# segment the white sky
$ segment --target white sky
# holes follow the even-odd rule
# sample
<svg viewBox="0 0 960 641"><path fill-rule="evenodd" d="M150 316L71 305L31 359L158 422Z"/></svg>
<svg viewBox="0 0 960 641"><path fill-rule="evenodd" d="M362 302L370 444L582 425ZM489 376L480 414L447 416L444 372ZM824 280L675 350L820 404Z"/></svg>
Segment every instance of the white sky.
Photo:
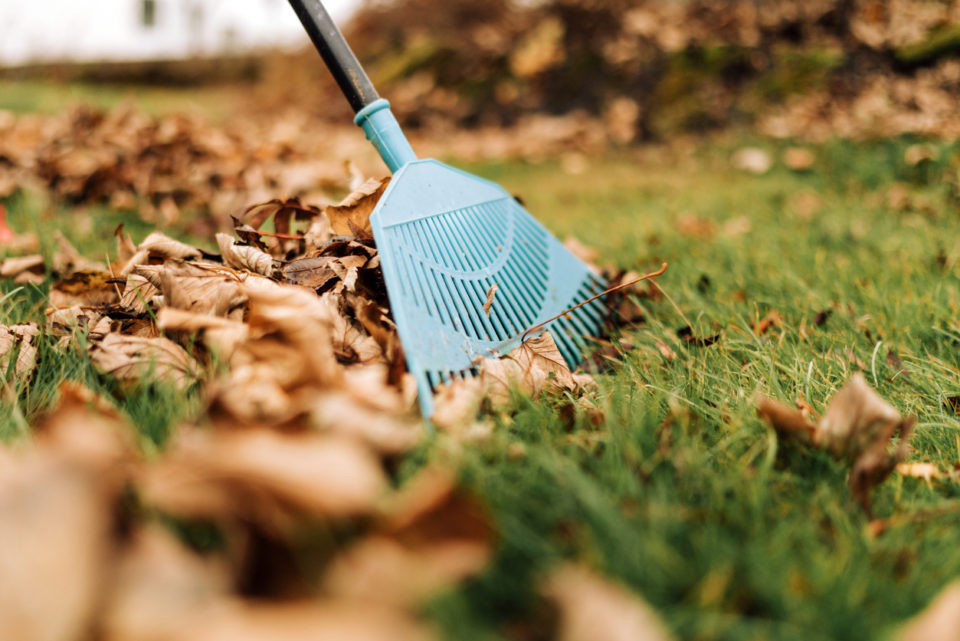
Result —
<svg viewBox="0 0 960 641"><path fill-rule="evenodd" d="M91 62L102 60L137 60L185 57L193 55L212 55L227 51L240 52L258 48L277 47L290 49L302 46L308 41L303 29L286 0L156 0L156 23L149 28L142 25L144 0L0 0L0 66L71 60ZM324 4L342 26L361 0L325 0Z"/></svg>

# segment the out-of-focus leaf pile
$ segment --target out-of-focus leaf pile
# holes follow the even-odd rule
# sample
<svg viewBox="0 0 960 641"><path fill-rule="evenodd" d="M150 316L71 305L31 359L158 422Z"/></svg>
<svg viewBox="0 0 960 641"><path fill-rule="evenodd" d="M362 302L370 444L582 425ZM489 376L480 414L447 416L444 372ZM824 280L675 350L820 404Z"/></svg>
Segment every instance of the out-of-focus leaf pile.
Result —
<svg viewBox="0 0 960 641"><path fill-rule="evenodd" d="M220 127L197 117L175 114L154 118L126 105L107 111L82 106L52 115L0 113L0 199L24 188L49 192L55 199L71 203L102 203L119 210L137 210L146 220L168 225L181 221L181 212L211 216L222 225L250 203L268 199L277 194L306 198L313 202L327 203L329 189L344 190L361 172L346 159L363 157L365 142L352 131L332 128L296 109L269 118L241 117Z"/></svg>
<svg viewBox="0 0 960 641"><path fill-rule="evenodd" d="M443 128L449 125L517 125L526 132L553 128L555 136L584 144L599 139L615 142L757 121L768 134L804 137L894 135L909 132L954 138L960 130L960 119L954 106L960 93L960 63L951 55L960 50L960 2L912 0L691 0L683 3L654 0L551 0L529 3L506 0L397 0L371 4L354 19L348 34L405 122Z"/></svg>

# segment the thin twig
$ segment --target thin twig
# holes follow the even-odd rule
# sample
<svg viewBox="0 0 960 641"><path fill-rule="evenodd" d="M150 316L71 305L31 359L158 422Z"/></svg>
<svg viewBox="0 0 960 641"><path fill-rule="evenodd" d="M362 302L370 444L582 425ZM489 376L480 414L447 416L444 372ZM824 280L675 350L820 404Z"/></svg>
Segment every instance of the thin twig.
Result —
<svg viewBox="0 0 960 641"><path fill-rule="evenodd" d="M302 240L306 237L304 235L296 234L287 234L272 232L257 231L258 235L277 238L285 240Z"/></svg>
<svg viewBox="0 0 960 641"><path fill-rule="evenodd" d="M525 341L527 336L532 333L542 330L548 324L585 305L605 296L645 280L651 279L659 276L665 273L668 267L668 263L663 263L661 268L657 271L646 274L634 280L619 285L609 289L594 296L527 330L520 335L521 342Z"/></svg>

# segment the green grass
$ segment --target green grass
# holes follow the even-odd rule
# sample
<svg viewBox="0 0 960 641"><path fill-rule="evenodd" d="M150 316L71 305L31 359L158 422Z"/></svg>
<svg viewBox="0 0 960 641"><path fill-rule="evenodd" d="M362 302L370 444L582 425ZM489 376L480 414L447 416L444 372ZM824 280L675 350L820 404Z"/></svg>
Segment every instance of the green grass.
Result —
<svg viewBox="0 0 960 641"><path fill-rule="evenodd" d="M81 104L107 109L129 102L134 104L146 113L157 116L177 112L195 113L216 120L223 120L236 110L237 104L242 104L244 99L244 89L233 86L205 86L186 91L178 87L130 85L118 83L60 82L38 79L22 79L0 78L0 109L18 113L56 113L66 108Z"/></svg>
<svg viewBox="0 0 960 641"><path fill-rule="evenodd" d="M516 638L519 621L539 621L544 611L531 589L542 572L563 559L579 559L630 585L652 603L681 639L878 639L923 607L960 569L960 512L922 519L871 538L864 530L869 521L849 495L846 467L827 456L779 442L756 416L755 394L767 394L791 402L800 396L819 409L857 369L900 411L919 416L914 458L951 466L960 459L960 420L945 399L960 392L960 218L954 188L947 179L960 156L957 147L936 146L936 160L914 168L902 160L909 141L828 144L816 149L819 161L810 173L792 172L779 163L764 177L749 176L729 168L733 142L718 141L696 151L653 150L595 160L584 175L568 176L558 164L492 164L470 167L522 195L529 209L561 237L572 234L601 251L603 261L642 271L668 261L671 269L658 281L673 301L643 299L649 322L624 337L636 346L612 374L600 376L606 424L597 430L581 419L573 428L563 422L553 402L518 399L517 415L503 419L491 440L462 449L462 480L486 500L502 533L495 562L483 575L432 603L429 610L452 640ZM0 435L21 434L61 379L77 377L108 392L118 392L80 357L45 354L40 379L2 408ZM874 493L874 516L906 515L936 507L956 506L960 488L950 484L935 486L894 475ZM162 443L167 428L186 413L174 395L148 387L119 401L152 443ZM71 220L67 211L45 221L29 198L8 202L14 225L43 228ZM43 293L24 289L2 307L7 319L37 318ZM403 476L431 459L449 460L450 446L440 439L412 455L400 470ZM105 251L110 247L96 223L69 232L86 251ZM687 345L675 333L689 322L698 335L722 333L720 342L704 349ZM886 193L899 181L914 204L906 210L891 208ZM715 231L698 236L681 233L690 217L712 221ZM783 324L758 337L754 323L774 310ZM657 347L660 340L678 355L668 362ZM888 363L891 349L903 364L903 373ZM813 320L825 309L833 312L820 327ZM783 150L762 142L777 158ZM511 456L519 442L525 456Z"/></svg>

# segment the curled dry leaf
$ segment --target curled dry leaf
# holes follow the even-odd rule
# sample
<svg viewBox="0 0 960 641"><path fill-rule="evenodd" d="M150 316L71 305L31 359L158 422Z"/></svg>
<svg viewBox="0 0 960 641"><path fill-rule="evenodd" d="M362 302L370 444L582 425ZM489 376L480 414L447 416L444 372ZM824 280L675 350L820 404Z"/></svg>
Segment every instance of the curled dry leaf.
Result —
<svg viewBox="0 0 960 641"><path fill-rule="evenodd" d="M45 262L43 256L37 254L19 257L13 257L0 261L0 278L13 279L16 284L39 284L44 282L45 278Z"/></svg>
<svg viewBox="0 0 960 641"><path fill-rule="evenodd" d="M869 387L862 375L858 373L832 398L822 418L815 425L800 411L772 399L760 399L757 412L782 436L800 441L812 446L827 449L837 457L852 462L850 485L853 496L869 514L870 508L870 495L873 488L887 478L897 465L905 460L910 451L909 443L915 422L915 417L904 418ZM892 452L889 448L891 441L896 435L900 438Z"/></svg>
<svg viewBox="0 0 960 641"><path fill-rule="evenodd" d="M182 432L175 441L168 456L145 472L142 488L145 501L172 515L189 518L250 521L270 532L282 532L290 526L294 517L346 518L370 513L386 487L386 480L378 461L371 451L354 440L309 434L286 434L268 429L257 428L235 431L203 433L196 430Z"/></svg>
<svg viewBox="0 0 960 641"><path fill-rule="evenodd" d="M202 258L202 252L197 248L171 238L159 231L155 231L148 235L140 244L137 249L138 252L146 252L150 257L166 259L195 260Z"/></svg>
<svg viewBox="0 0 960 641"><path fill-rule="evenodd" d="M337 205L327 207L325 211L334 232L338 234L353 236L359 236L360 232L371 233L369 217L390 181L389 179L369 179Z"/></svg>
<svg viewBox="0 0 960 641"><path fill-rule="evenodd" d="M146 314L148 310L157 307L160 290L145 277L139 274L131 273L127 277L118 305L122 309L134 315L141 315Z"/></svg>
<svg viewBox="0 0 960 641"><path fill-rule="evenodd" d="M167 307L160 310L157 314L157 327L166 332L172 332L201 333L203 342L209 349L228 362L240 344L248 338L250 328L244 323L220 317L177 309L172 307Z"/></svg>
<svg viewBox="0 0 960 641"><path fill-rule="evenodd" d="M128 426L113 402L78 382L68 381L61 384L58 389L56 406L35 426L36 441L43 447L55 451L65 459L77 462L99 471L101 481L119 487L125 477L126 467L139 461L139 454Z"/></svg>
<svg viewBox="0 0 960 641"><path fill-rule="evenodd" d="M598 638L607 641L667 641L673 638L657 614L647 603L624 587L604 579L585 567L571 564L563 566L550 574L544 582L542 593L556 603L560 617L557 641L591 641Z"/></svg>
<svg viewBox="0 0 960 641"><path fill-rule="evenodd" d="M267 253L257 247L236 244L234 238L226 234L218 233L216 239L225 262L232 267L240 269L246 269L265 276L270 276L273 272L273 258Z"/></svg>
<svg viewBox="0 0 960 641"><path fill-rule="evenodd" d="M170 383L179 388L185 388L192 384L200 375L200 368L181 346L164 337L147 338L110 333L105 336L102 341L91 346L91 358L94 365L101 373L110 374L122 382L136 383L151 375L157 379Z"/></svg>
<svg viewBox="0 0 960 641"><path fill-rule="evenodd" d="M33 323L12 326L0 325L0 378L4 377L10 368L11 361L15 355L16 360L13 366L13 374L17 377L26 377L33 371L37 364L37 349L33 342L40 332L39 327Z"/></svg>

